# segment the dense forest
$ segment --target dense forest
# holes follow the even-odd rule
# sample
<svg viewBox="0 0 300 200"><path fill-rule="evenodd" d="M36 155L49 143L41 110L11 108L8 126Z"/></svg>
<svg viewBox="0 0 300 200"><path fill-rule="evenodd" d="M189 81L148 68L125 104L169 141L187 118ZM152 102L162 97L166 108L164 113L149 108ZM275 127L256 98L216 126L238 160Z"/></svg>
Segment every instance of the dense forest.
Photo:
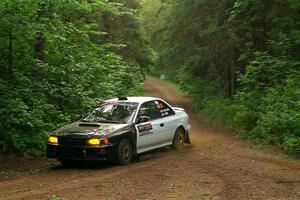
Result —
<svg viewBox="0 0 300 200"><path fill-rule="evenodd" d="M153 72L157 74L162 73L168 74L168 78L180 84L183 90L188 92L192 96L194 108L204 114L210 122L231 128L238 136L248 138L258 143L278 145L289 153L300 154L300 0L150 0L141 0L143 7L143 21L151 46L154 50L156 59Z"/></svg>
<svg viewBox="0 0 300 200"><path fill-rule="evenodd" d="M150 62L149 55L138 18L137 9L139 5L135 0L117 0L113 1L99 0L88 1L76 0L29 0L25 1L13 0L1 0L0 5L0 121L0 152L13 152L23 155L44 155L46 135L59 126L71 121L78 120L81 113L100 103L103 99L124 95L139 95L143 90L141 84L143 80L143 70Z"/></svg>
<svg viewBox="0 0 300 200"><path fill-rule="evenodd" d="M291 154L300 154L300 0L89 0L1 0L0 8L0 153L14 153L37 156L45 154L45 137L54 129L66 123L79 119L80 115L107 98L125 95L143 95L143 83L146 71L155 75L166 74L167 78L179 84L193 99L193 108L201 113L212 123L230 128L237 135L261 144L274 144Z"/></svg>

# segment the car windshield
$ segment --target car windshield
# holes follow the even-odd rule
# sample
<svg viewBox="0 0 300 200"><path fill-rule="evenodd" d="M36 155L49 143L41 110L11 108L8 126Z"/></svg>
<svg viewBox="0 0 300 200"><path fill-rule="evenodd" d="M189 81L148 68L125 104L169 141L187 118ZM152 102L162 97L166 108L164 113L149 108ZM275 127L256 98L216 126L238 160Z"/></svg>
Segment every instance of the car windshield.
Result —
<svg viewBox="0 0 300 200"><path fill-rule="evenodd" d="M138 106L138 103L121 102L107 102L98 107L83 117L81 121L84 122L93 122L114 123L120 123L127 124L132 122L136 111Z"/></svg>

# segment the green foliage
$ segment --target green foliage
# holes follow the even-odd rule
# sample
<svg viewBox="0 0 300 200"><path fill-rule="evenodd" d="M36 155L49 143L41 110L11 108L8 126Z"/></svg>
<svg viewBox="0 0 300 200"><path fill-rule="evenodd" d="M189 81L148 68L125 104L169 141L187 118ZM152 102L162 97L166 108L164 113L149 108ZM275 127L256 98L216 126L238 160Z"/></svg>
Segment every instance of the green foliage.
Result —
<svg viewBox="0 0 300 200"><path fill-rule="evenodd" d="M282 145L284 149L285 150L289 153L291 154L298 155L299 155L300 149L300 141L299 137L295 136L286 136Z"/></svg>
<svg viewBox="0 0 300 200"><path fill-rule="evenodd" d="M299 113L300 41L300 26L299 19L300 1L284 0L280 1L258 0L180 0L160 1L152 0L153 6L149 6L150 2L143 1L145 17L143 21L148 31L151 43L156 52L156 59L154 71L158 74L162 72L170 75L172 80L180 83L182 88L190 94L193 100L194 109L198 110L205 114L208 120L216 124L225 125L233 129L235 133L242 137L248 138L260 143L279 145L290 154L300 154L299 147Z"/></svg>
<svg viewBox="0 0 300 200"><path fill-rule="evenodd" d="M78 119L80 114L105 99L122 95L137 95L141 93L142 69L135 54L125 54L115 49L121 49L125 42L123 33L112 33L118 29L126 29L134 34L126 35L129 48L142 52L145 47L141 36L139 22L135 16L135 11L127 6L116 2L110 2L102 0L89 1L33 0L24 1L10 0L2 0L0 4L0 119L0 150L4 152L14 152L24 155L44 155L46 135L54 129L68 122ZM128 26L117 23L126 17L128 23L135 26ZM137 54L142 59L147 59L145 54ZM113 17L116 25L108 23ZM126 3L135 3L133 0Z"/></svg>
<svg viewBox="0 0 300 200"><path fill-rule="evenodd" d="M219 84L208 78L208 79L195 78L195 79L184 82L182 82L182 86L183 90L189 92L194 101L193 104L193 108L196 110L200 110L204 108L206 106L209 101L213 101L217 99L223 95L217 90L220 88L220 84Z"/></svg>
<svg viewBox="0 0 300 200"><path fill-rule="evenodd" d="M224 100L209 101L206 105L203 111L208 117L210 121L220 124L224 124L231 128L239 135L264 144L275 144L283 147L288 153L295 154L300 153L298 143L300 136L300 82L298 73L300 72L298 69L299 65L297 62L287 61L269 57L260 55L251 65L247 67L247 73L240 77L241 88L234 97L232 101Z"/></svg>

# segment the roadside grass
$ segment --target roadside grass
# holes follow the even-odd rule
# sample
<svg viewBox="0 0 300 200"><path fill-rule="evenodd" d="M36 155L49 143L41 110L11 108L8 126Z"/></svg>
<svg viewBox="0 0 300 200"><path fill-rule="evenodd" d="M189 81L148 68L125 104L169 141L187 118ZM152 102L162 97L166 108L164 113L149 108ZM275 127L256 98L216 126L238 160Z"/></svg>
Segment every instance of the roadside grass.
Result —
<svg viewBox="0 0 300 200"><path fill-rule="evenodd" d="M178 84L166 79L162 80L158 77L151 75L147 75L147 78L158 80L159 80L167 84L173 89L174 89L177 95L183 95L185 94L181 89L179 84L178 86Z"/></svg>
<svg viewBox="0 0 300 200"><path fill-rule="evenodd" d="M47 199L50 200L67 200L65 198L59 197L55 195L53 195L49 198Z"/></svg>
<svg viewBox="0 0 300 200"><path fill-rule="evenodd" d="M257 156L261 157L270 158L284 159L297 162L300 163L300 157L296 155L291 155L287 154L284 150L281 149L277 146L261 144L254 143L250 141L249 142L249 147L255 151Z"/></svg>
<svg viewBox="0 0 300 200"><path fill-rule="evenodd" d="M145 88L143 84L143 92L139 95L141 96L148 97L146 96L151 96L151 92L150 94L147 90L146 92Z"/></svg>
<svg viewBox="0 0 300 200"><path fill-rule="evenodd" d="M140 81L138 88L139 88L136 94L131 95L134 96L151 96L151 94L147 91L145 89L145 85L144 87L145 83L143 80L141 83Z"/></svg>

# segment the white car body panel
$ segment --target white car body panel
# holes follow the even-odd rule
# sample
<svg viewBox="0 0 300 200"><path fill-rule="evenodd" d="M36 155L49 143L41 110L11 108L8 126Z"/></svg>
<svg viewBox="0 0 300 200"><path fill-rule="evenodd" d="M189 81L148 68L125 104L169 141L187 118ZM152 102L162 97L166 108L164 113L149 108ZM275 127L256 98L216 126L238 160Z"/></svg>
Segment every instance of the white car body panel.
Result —
<svg viewBox="0 0 300 200"><path fill-rule="evenodd" d="M171 145L172 143L173 137L177 128L180 126L177 121L176 115L172 115L174 116L167 117L160 119L143 123L136 125L136 127L141 126L147 124L151 124L154 130L150 130L150 134L145 136L140 132L138 128L137 129L137 153L141 153L147 151L161 147Z"/></svg>
<svg viewBox="0 0 300 200"><path fill-rule="evenodd" d="M159 98L151 97L127 97L128 100L123 100L127 102L132 102L139 103L137 111L135 114L134 121L136 123L138 112L142 104L147 102L154 101L158 100L163 102L173 110L175 114L157 119L156 119L141 123L135 125L136 129L137 138L136 145L136 150L137 154L138 154L155 149L162 147L171 145L176 131L178 127L183 127L187 135L190 133L191 126L188 122L188 116L184 109L177 107L173 107L163 100ZM122 100L114 99L110 99L105 102L115 101L122 102ZM146 126L150 130L144 130Z"/></svg>

